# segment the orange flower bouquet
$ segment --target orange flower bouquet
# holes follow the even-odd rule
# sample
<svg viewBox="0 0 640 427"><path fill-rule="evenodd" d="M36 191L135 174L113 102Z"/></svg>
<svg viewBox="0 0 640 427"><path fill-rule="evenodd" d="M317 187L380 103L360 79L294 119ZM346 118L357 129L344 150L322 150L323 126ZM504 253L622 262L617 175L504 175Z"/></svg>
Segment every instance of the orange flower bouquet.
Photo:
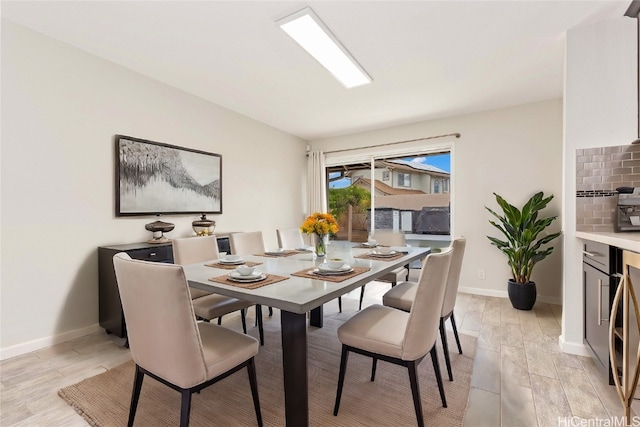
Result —
<svg viewBox="0 0 640 427"><path fill-rule="evenodd" d="M326 248L325 237L330 234L335 234L338 232L339 228L338 224L334 217L329 213L322 213L316 212L306 218L300 229L303 233L310 234L314 234L315 240L316 255L320 257L326 255Z"/></svg>

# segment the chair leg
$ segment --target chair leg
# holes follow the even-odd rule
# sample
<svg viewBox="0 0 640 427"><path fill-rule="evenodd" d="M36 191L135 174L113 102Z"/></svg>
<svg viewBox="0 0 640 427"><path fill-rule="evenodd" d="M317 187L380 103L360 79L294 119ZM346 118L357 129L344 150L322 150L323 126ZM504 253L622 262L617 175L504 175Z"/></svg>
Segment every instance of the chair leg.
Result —
<svg viewBox="0 0 640 427"><path fill-rule="evenodd" d="M363 309L362 308L363 299L366 285L364 285L361 287L361 291L359 303L359 310Z"/></svg>
<svg viewBox="0 0 640 427"><path fill-rule="evenodd" d="M246 317L246 311L245 309L241 309L241 316L242 326L244 334L247 334Z"/></svg>
<svg viewBox="0 0 640 427"><path fill-rule="evenodd" d="M341 314L342 310L342 302L341 297L338 297L338 301L339 311Z"/></svg>
<svg viewBox="0 0 640 427"><path fill-rule="evenodd" d="M409 281L410 269L410 265L408 264L405 266L407 270L406 277L406 279L404 280Z"/></svg>
<svg viewBox="0 0 640 427"><path fill-rule="evenodd" d="M217 324L220 325L221 325L222 321L222 316L221 316L217 318Z"/></svg>
<svg viewBox="0 0 640 427"><path fill-rule="evenodd" d="M454 333L454 334L459 352L459 354L463 354L459 337L457 329L453 312L452 312L450 316L450 319Z"/></svg>
<svg viewBox="0 0 640 427"><path fill-rule="evenodd" d="M130 407L128 423L127 422L128 427L132 427L134 420L135 416L140 393L144 377L144 373L143 373L137 364L134 377L134 382Z"/></svg>
<svg viewBox="0 0 640 427"><path fill-rule="evenodd" d="M269 316L270 318L273 314L273 309L271 306L268 308L269 312Z"/></svg>
<svg viewBox="0 0 640 427"><path fill-rule="evenodd" d="M442 380L439 363L435 343L430 352L431 354L433 366L436 377L437 382L441 398L443 407L447 407L446 399L444 390Z"/></svg>
<svg viewBox="0 0 640 427"><path fill-rule="evenodd" d="M250 384L253 400L258 426L262 427L263 423L262 419L258 392L256 371L255 366L254 359L253 357L248 361L247 368Z"/></svg>
<svg viewBox="0 0 640 427"><path fill-rule="evenodd" d="M190 389L183 389L181 392L182 397L181 402L180 427L188 427L189 423L190 410L191 402L191 398L192 394Z"/></svg>
<svg viewBox="0 0 640 427"><path fill-rule="evenodd" d="M256 316L258 327L259 332L260 344L262 347L264 344L264 336L263 325L262 312L261 305L257 304L256 307Z"/></svg>
<svg viewBox="0 0 640 427"><path fill-rule="evenodd" d="M372 364L371 379L372 383L375 379L375 375L377 366L377 358L375 357L373 357Z"/></svg>
<svg viewBox="0 0 640 427"><path fill-rule="evenodd" d="M445 320L441 316L439 326L440 333L445 360L446 365L449 378L450 381L453 381L453 377L448 346L448 342L446 334L445 325Z"/></svg>
<svg viewBox="0 0 640 427"><path fill-rule="evenodd" d="M424 423L422 409L418 379L415 361L408 361L407 364L411 388L413 398L417 421L419 427L424 427Z"/></svg>
<svg viewBox="0 0 640 427"><path fill-rule="evenodd" d="M338 384L335 404L334 409L334 416L337 416L339 409L341 397L344 381L349 351L344 344L342 347L341 361L340 365L339 378Z"/></svg>

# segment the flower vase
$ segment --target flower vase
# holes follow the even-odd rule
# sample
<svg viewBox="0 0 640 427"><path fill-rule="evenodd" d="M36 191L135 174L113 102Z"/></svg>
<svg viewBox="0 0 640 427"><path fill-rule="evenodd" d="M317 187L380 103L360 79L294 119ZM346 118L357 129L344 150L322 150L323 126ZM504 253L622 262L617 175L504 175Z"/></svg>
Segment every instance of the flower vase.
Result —
<svg viewBox="0 0 640 427"><path fill-rule="evenodd" d="M315 249L316 255L319 259L325 257L326 253L326 248L325 235L314 234L315 242Z"/></svg>

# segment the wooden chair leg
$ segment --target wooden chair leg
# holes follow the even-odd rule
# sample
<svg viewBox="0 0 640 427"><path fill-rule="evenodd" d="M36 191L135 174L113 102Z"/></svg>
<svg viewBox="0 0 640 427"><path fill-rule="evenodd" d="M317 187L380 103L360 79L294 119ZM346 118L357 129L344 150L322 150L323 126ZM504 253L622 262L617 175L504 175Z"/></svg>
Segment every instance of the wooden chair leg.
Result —
<svg viewBox="0 0 640 427"><path fill-rule="evenodd" d="M364 296L365 288L366 285L364 285L361 287L361 291L359 303L359 310L362 310L362 305Z"/></svg>
<svg viewBox="0 0 640 427"><path fill-rule="evenodd" d="M342 302L341 297L338 297L338 301L339 311L341 314L342 310Z"/></svg>
<svg viewBox="0 0 640 427"><path fill-rule="evenodd" d="M244 334L247 334L246 317L246 311L245 309L241 309L241 318L242 326Z"/></svg>
<svg viewBox="0 0 640 427"><path fill-rule="evenodd" d="M336 399L334 409L334 416L337 416L339 409L341 397L344 381L349 351L344 344L342 347L341 361L340 365L339 378L337 389Z"/></svg>
<svg viewBox="0 0 640 427"><path fill-rule="evenodd" d="M441 317L439 324L439 328L445 360L446 365L449 378L449 381L453 381L453 377L448 346L448 342L446 334L445 323L445 319Z"/></svg>
<svg viewBox="0 0 640 427"><path fill-rule="evenodd" d="M457 329L453 312L452 312L450 316L450 319L454 333L454 334L459 352L459 354L463 354L459 337Z"/></svg>
<svg viewBox="0 0 640 427"><path fill-rule="evenodd" d="M371 381L374 382L377 365L377 358L375 357L373 357L372 366L371 377Z"/></svg>
<svg viewBox="0 0 640 427"><path fill-rule="evenodd" d="M263 323L261 305L257 304L256 307L256 316L258 327L259 332L260 344L262 347L264 344L264 338Z"/></svg>
<svg viewBox="0 0 640 427"><path fill-rule="evenodd" d="M418 379L415 361L409 361L407 365L412 393L418 426L420 427L424 427L424 423L422 409Z"/></svg>
<svg viewBox="0 0 640 427"><path fill-rule="evenodd" d="M434 345L430 352L431 354L433 366L440 394L443 406L443 407L447 407L446 399L444 390L442 380L439 363L438 359L437 354L436 346Z"/></svg>
<svg viewBox="0 0 640 427"><path fill-rule="evenodd" d="M190 389L183 389L181 392L182 397L181 402L180 425L180 427L188 427L189 422L191 399L192 394Z"/></svg>
<svg viewBox="0 0 640 427"><path fill-rule="evenodd" d="M247 368L250 383L253 400L258 426L262 427L263 425L259 400L256 371L255 368L254 358L253 357L248 361Z"/></svg>
<svg viewBox="0 0 640 427"><path fill-rule="evenodd" d="M128 423L127 422L128 427L132 427L133 425L136 412L141 389L144 377L144 373L143 373L138 365L136 365L132 395L130 407Z"/></svg>

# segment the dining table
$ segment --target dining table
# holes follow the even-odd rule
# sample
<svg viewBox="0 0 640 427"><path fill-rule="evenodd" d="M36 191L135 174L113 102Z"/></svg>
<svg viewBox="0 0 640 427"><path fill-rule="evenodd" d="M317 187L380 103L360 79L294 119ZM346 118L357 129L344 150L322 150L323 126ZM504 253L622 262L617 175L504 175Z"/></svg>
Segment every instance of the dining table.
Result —
<svg viewBox="0 0 640 427"><path fill-rule="evenodd" d="M183 266L186 278L191 287L248 301L253 303L276 308L281 311L281 330L286 426L309 426L307 332L307 312L310 326L322 327L323 314L322 309L323 305L397 268L426 257L432 250L428 247L392 247L393 257L379 254L373 249L349 242L331 241L326 258L341 257L354 271L342 278L338 276L322 276L318 270L321 264L326 265L324 258L316 258L312 251L300 250L246 255L242 254L242 261L256 265L256 271L263 273L270 279L277 278L275 282L260 286L259 281L254 284L259 287L237 285L225 279L232 273L229 269L213 260Z"/></svg>

